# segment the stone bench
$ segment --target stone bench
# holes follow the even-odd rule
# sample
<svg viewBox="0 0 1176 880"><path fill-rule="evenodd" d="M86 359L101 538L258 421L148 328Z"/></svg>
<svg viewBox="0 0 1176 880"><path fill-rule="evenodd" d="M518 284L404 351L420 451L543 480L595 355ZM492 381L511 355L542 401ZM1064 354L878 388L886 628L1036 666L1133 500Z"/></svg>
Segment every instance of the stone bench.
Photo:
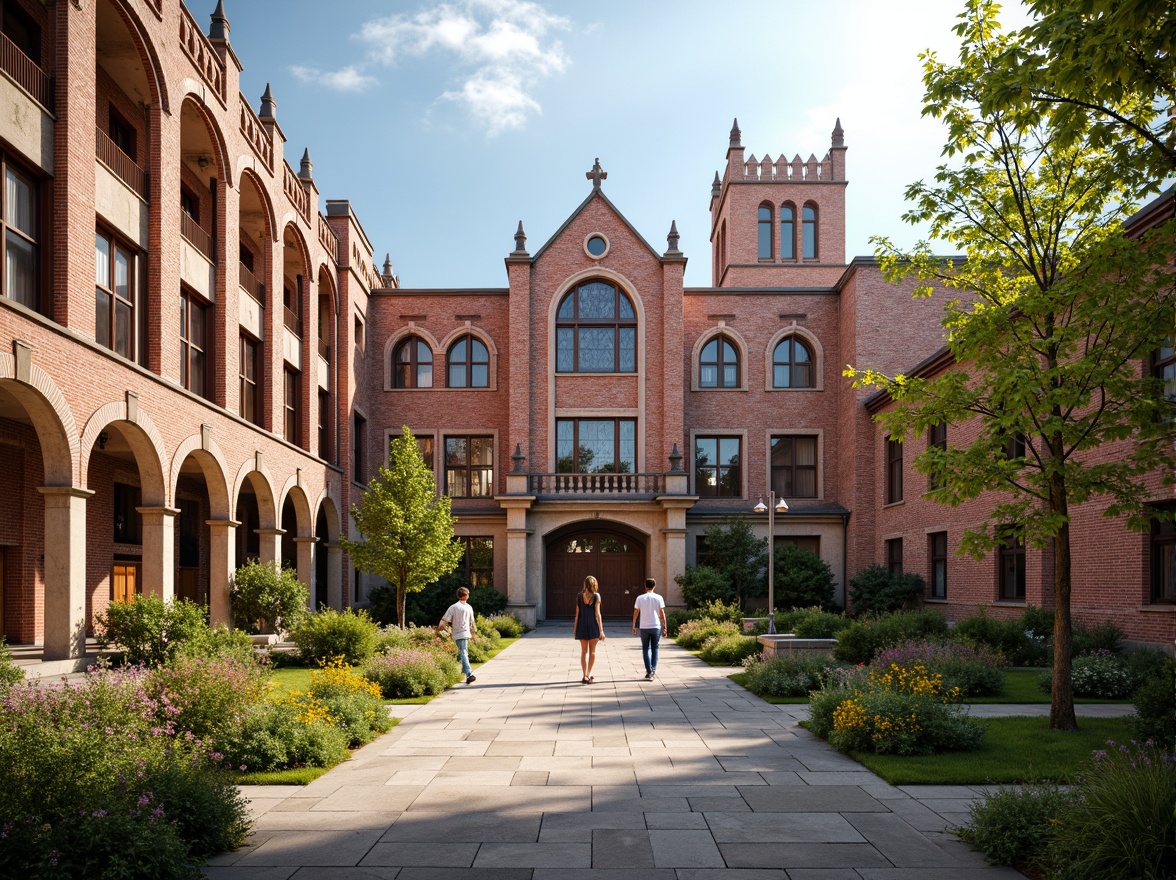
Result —
<svg viewBox="0 0 1176 880"><path fill-rule="evenodd" d="M837 643L837 639L798 638L793 634L763 634L757 637L765 657L786 655L796 659L812 656L832 656L833 650Z"/></svg>

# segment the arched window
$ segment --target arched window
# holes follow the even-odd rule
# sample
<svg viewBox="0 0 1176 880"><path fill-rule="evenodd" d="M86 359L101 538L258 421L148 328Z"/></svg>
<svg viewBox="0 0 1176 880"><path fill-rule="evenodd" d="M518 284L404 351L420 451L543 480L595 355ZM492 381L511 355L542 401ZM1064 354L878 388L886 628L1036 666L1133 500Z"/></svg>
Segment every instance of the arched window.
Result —
<svg viewBox="0 0 1176 880"><path fill-rule="evenodd" d="M455 342L449 349L447 360L447 383L449 388L486 388L489 384L489 354L485 344L473 336L464 336Z"/></svg>
<svg viewBox="0 0 1176 880"><path fill-rule="evenodd" d="M784 204L780 210L781 240L781 259L795 259L795 210L791 204Z"/></svg>
<svg viewBox="0 0 1176 880"><path fill-rule="evenodd" d="M772 239L773 235L772 210L768 205L761 205L758 210L758 259L763 260L772 260Z"/></svg>
<svg viewBox="0 0 1176 880"><path fill-rule="evenodd" d="M773 352L773 388L814 388L813 354L804 342L796 336L788 336L778 343Z"/></svg>
<svg viewBox="0 0 1176 880"><path fill-rule="evenodd" d="M636 372L636 344L637 322L634 306L625 293L610 283L597 280L581 284L567 294L559 304L556 319L556 370L562 373Z"/></svg>
<svg viewBox="0 0 1176 880"><path fill-rule="evenodd" d="M721 334L712 338L703 346L699 360L699 386L703 388L739 388L739 363L738 350L727 336Z"/></svg>
<svg viewBox="0 0 1176 880"><path fill-rule="evenodd" d="M802 254L804 259L815 259L817 255L817 215L815 205L804 205L802 212Z"/></svg>
<svg viewBox="0 0 1176 880"><path fill-rule="evenodd" d="M433 356L430 348L420 337L410 336L397 345L393 354L393 388L431 388L433 384Z"/></svg>

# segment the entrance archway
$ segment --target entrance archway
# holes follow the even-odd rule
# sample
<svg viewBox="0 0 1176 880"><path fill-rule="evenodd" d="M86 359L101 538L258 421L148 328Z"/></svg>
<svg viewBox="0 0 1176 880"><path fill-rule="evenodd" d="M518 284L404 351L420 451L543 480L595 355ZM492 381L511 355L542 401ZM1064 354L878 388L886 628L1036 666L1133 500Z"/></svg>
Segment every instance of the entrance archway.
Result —
<svg viewBox="0 0 1176 880"><path fill-rule="evenodd" d="M635 597L641 589L646 575L646 542L640 534L619 523L593 521L569 525L549 535L546 544L546 576L545 581L547 618L572 617L574 613L574 601L588 575L595 576L599 583L602 613L606 617L631 617Z"/></svg>

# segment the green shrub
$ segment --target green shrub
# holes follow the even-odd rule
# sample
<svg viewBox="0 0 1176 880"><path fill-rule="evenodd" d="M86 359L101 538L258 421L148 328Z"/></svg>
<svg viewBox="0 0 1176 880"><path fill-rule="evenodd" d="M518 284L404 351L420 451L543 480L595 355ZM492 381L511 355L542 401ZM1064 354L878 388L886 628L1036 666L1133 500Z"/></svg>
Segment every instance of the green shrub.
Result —
<svg viewBox="0 0 1176 880"><path fill-rule="evenodd" d="M756 537L749 522L741 516L726 516L721 523L709 526L705 533L707 553L707 565L721 574L733 592L732 597L721 601L732 601L741 607L746 607L748 599L766 596L768 555L768 539Z"/></svg>
<svg viewBox="0 0 1176 880"><path fill-rule="evenodd" d="M230 657L243 662L250 662L256 660L250 636L242 630L230 628L223 623L203 628L193 634L192 638L182 643L176 651L176 656L212 658L217 657Z"/></svg>
<svg viewBox="0 0 1176 880"><path fill-rule="evenodd" d="M1124 631L1113 622L1105 622L1089 625L1077 621L1073 626L1071 645L1071 652L1073 657L1091 654L1101 651L1113 654L1119 654L1122 647L1122 642L1125 637Z"/></svg>
<svg viewBox="0 0 1176 880"><path fill-rule="evenodd" d="M875 564L867 567L850 579L850 607L854 615L889 613L915 607L925 590L925 584L921 576L913 573L891 572L883 566Z"/></svg>
<svg viewBox="0 0 1176 880"><path fill-rule="evenodd" d="M414 624L421 627L428 626L435 626L449 606L456 602L456 590L461 587L470 588L469 583L462 572L456 570L445 575L419 592L411 592L406 595L406 624ZM395 590L389 587L391 594L391 603L392 613L390 619L376 618L382 623L397 623L395 615Z"/></svg>
<svg viewBox="0 0 1176 880"><path fill-rule="evenodd" d="M1161 677L1169 673L1172 662L1172 656L1165 651L1153 648L1146 648L1136 650L1126 656L1127 665L1136 687L1154 678Z"/></svg>
<svg viewBox="0 0 1176 880"><path fill-rule="evenodd" d="M801 697L821 688L828 677L830 670L836 666L831 658L808 657L795 659L787 655L778 655L767 657L753 655L744 661L747 688L757 695L765 697Z"/></svg>
<svg viewBox="0 0 1176 880"><path fill-rule="evenodd" d="M23 670L15 664L11 651L4 639L0 637L0 691L24 680Z"/></svg>
<svg viewBox="0 0 1176 880"><path fill-rule="evenodd" d="M741 665L745 658L758 654L760 649L756 636L747 636L740 634L721 634L712 636L704 643L699 654L700 658L706 662L716 665L734 666Z"/></svg>
<svg viewBox="0 0 1176 880"><path fill-rule="evenodd" d="M835 638L843 630L849 627L853 621L838 612L831 612L818 607L794 608L790 611L776 612L776 632L794 634L800 638Z"/></svg>
<svg viewBox="0 0 1176 880"><path fill-rule="evenodd" d="M775 548L774 565L773 599L778 608L805 608L813 606L833 608L836 582L830 567L818 554L793 544L786 544Z"/></svg>
<svg viewBox="0 0 1176 880"><path fill-rule="evenodd" d="M177 734L190 733L197 738L217 743L222 731L239 723L248 707L260 699L266 686L264 669L250 659L243 661L231 656L214 658L179 656L169 664L151 671L145 681L147 692L165 708L161 722L170 723Z"/></svg>
<svg viewBox="0 0 1176 880"><path fill-rule="evenodd" d="M712 602L730 603L737 597L729 579L722 573L707 565L688 567L684 573L675 577L675 582L681 586L684 600L690 609L698 608Z"/></svg>
<svg viewBox="0 0 1176 880"><path fill-rule="evenodd" d="M1136 880L1160 880L1176 874L1176 847L1173 805L1176 801L1176 765L1171 754L1150 746L1108 744L1108 748L1094 753L1091 764L1079 774L1076 800L1057 817L1048 849L1048 861L1054 877L1088 880L1099 878L1132 878Z"/></svg>
<svg viewBox="0 0 1176 880"><path fill-rule="evenodd" d="M325 709L334 725L345 732L350 747L363 745L391 728L393 723L383 702L379 686L354 671L337 659L322 669L311 674L311 683L303 702L309 712Z"/></svg>
<svg viewBox="0 0 1176 880"><path fill-rule="evenodd" d="M681 627L675 640L680 646L689 650L699 650L710 637L718 635L742 635L740 626L730 621L718 621L708 617L702 617L688 622Z"/></svg>
<svg viewBox="0 0 1176 880"><path fill-rule="evenodd" d="M243 843L249 831L248 804L228 775L223 772L210 773L193 762L170 762L145 776L144 781L166 820L183 828L182 836L190 845L193 856L206 857L234 849Z"/></svg>
<svg viewBox="0 0 1176 880"><path fill-rule="evenodd" d="M294 629L308 612L309 590L298 579L295 571L255 560L251 560L236 570L231 580L229 597L232 616L237 626L251 633L268 633Z"/></svg>
<svg viewBox="0 0 1176 880"><path fill-rule="evenodd" d="M394 648L387 653L373 658L365 667L363 673L368 680L377 684L385 698L392 699L431 696L442 693L445 689L461 680L461 669L456 659L444 653L424 648Z"/></svg>
<svg viewBox="0 0 1176 880"><path fill-rule="evenodd" d="M305 616L290 634L304 660L320 664L328 663L336 658L342 658L348 665L359 665L367 661L375 653L380 633L379 626L369 618L366 610L355 611L350 607L341 612L327 608Z"/></svg>
<svg viewBox="0 0 1176 880"><path fill-rule="evenodd" d="M227 765L242 772L265 772L296 767L332 767L348 758L348 735L324 717L307 718L305 708L290 700L260 702L251 706L242 721L219 746Z"/></svg>
<svg viewBox="0 0 1176 880"><path fill-rule="evenodd" d="M484 585L472 588L468 601L477 614L488 617L503 612L508 604L507 596L492 586Z"/></svg>
<svg viewBox="0 0 1176 880"><path fill-rule="evenodd" d="M959 836L983 852L990 863L1027 869L1038 863L1049 843L1055 822L1074 802L1075 794L1050 784L1030 784L1008 788L1003 786L988 795L986 799L974 802L969 808L969 821L959 829Z"/></svg>
<svg viewBox="0 0 1176 880"><path fill-rule="evenodd" d="M681 626L693 620L696 620L706 615L701 610L693 609L675 609L667 611L667 635L671 638L676 638L680 630Z"/></svg>
<svg viewBox="0 0 1176 880"><path fill-rule="evenodd" d="M893 663L905 667L921 662L929 671L943 675L945 689L958 688L962 697L995 695L1003 689L1005 660L1000 653L986 646L976 646L939 639L919 639L904 641L882 650L875 656L874 664L884 668Z"/></svg>
<svg viewBox="0 0 1176 880"><path fill-rule="evenodd" d="M1170 657L1164 656L1165 664L1162 670L1148 676L1138 685L1133 698L1136 713L1128 718L1133 734L1139 742L1150 740L1170 752L1176 751L1176 665Z"/></svg>
<svg viewBox="0 0 1176 880"><path fill-rule="evenodd" d="M1033 638L1028 635L1021 618L1006 620L990 617L982 607L977 613L958 622L952 632L954 639L978 645L985 645L1000 651L1011 664L1018 665L1040 665L1048 660L1049 652L1047 634L1034 632Z"/></svg>
<svg viewBox="0 0 1176 880"><path fill-rule="evenodd" d="M98 642L103 648L115 643L123 649L125 662L132 665L138 664L159 665L172 658L183 645L202 639L207 631L204 608L184 599L165 603L162 599L153 595L143 595L130 602L115 602L108 606L107 610L96 615Z"/></svg>
<svg viewBox="0 0 1176 880"><path fill-rule="evenodd" d="M838 642L834 650L834 657L843 663L862 664L869 663L879 651L906 640L946 636L948 629L946 619L938 612L925 610L895 613L877 617L869 617L855 620L837 635Z"/></svg>
<svg viewBox="0 0 1176 880"><path fill-rule="evenodd" d="M526 632L527 628L521 620L512 614L494 614L486 619L487 624L492 627L504 638L518 638Z"/></svg>
<svg viewBox="0 0 1176 880"><path fill-rule="evenodd" d="M1072 662L1073 696L1112 699L1126 698L1134 691L1134 682L1126 660L1104 650L1099 650L1091 654L1075 657ZM1038 686L1044 693L1050 693L1052 685L1052 672L1047 670L1038 677Z"/></svg>

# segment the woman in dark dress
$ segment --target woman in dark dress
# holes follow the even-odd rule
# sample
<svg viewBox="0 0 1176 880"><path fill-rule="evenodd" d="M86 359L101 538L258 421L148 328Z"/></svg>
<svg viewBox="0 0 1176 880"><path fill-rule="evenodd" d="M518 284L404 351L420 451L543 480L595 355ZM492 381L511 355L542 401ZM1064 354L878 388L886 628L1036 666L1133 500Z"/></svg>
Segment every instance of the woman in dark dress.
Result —
<svg viewBox="0 0 1176 880"><path fill-rule="evenodd" d="M580 642L581 650L582 683L589 684L595 680L592 671L595 660L595 653L597 642L605 638L601 616L601 602L598 590L598 583L595 577L587 576L582 592L577 596L575 606L575 616L573 625L574 637Z"/></svg>

